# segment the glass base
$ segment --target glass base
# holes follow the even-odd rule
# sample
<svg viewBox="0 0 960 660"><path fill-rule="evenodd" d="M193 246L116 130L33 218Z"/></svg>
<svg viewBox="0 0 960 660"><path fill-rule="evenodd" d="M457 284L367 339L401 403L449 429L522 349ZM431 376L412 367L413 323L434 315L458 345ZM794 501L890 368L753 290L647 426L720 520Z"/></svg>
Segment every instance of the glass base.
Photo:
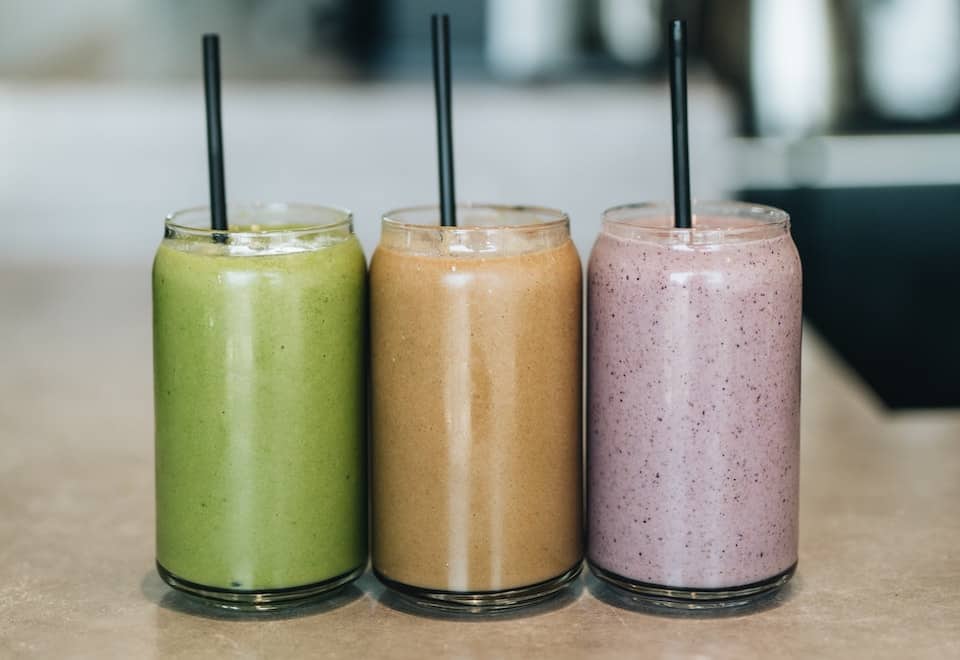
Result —
<svg viewBox="0 0 960 660"><path fill-rule="evenodd" d="M557 577L528 586L506 590L465 592L428 589L397 582L386 577L374 568L374 574L385 586L418 605L429 608L465 613L497 612L531 605L545 601L575 580L581 572L582 562L578 563Z"/></svg>
<svg viewBox="0 0 960 660"><path fill-rule="evenodd" d="M164 568L158 561L156 567L161 578L171 587L193 597L199 598L210 604L221 608L244 611L269 611L298 606L317 597L334 591L350 583L362 574L364 569L362 565L348 572L327 580L306 585L288 588L265 590L234 590L202 585L180 578Z"/></svg>
<svg viewBox="0 0 960 660"><path fill-rule="evenodd" d="M601 568L588 560L588 565L595 576L616 588L625 592L632 598L654 607L683 610L703 610L746 607L771 596L783 587L792 577L796 569L796 562L786 570L768 579L740 586L708 589L695 589L672 587L636 581Z"/></svg>

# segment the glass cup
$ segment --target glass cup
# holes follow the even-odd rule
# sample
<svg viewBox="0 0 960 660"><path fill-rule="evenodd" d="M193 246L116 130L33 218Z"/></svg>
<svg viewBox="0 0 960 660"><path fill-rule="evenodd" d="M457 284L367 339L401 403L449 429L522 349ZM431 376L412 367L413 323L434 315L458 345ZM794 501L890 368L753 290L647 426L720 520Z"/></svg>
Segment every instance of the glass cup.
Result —
<svg viewBox="0 0 960 660"><path fill-rule="evenodd" d="M364 354L365 346L365 261L348 212L319 206L269 204L230 207L228 232L211 232L209 208L195 208L170 215L153 266L153 296L156 452L157 570L172 587L226 607L270 609L304 600L346 584L362 573L367 557Z"/></svg>
<svg viewBox="0 0 960 660"><path fill-rule="evenodd" d="M596 576L656 605L694 609L742 605L777 590L791 578L797 564L801 326L801 268L785 211L732 201L695 203L691 229L673 229L673 207L655 204L620 206L607 211L588 266L588 385L587 494L588 560Z"/></svg>
<svg viewBox="0 0 960 660"><path fill-rule="evenodd" d="M373 564L376 575L389 587L426 605L480 610L513 607L546 598L577 577L581 564L581 336L581 266L564 213L542 207L460 206L458 227L439 227L437 207L410 208L385 214L380 244L371 260L372 457L371 466Z"/></svg>

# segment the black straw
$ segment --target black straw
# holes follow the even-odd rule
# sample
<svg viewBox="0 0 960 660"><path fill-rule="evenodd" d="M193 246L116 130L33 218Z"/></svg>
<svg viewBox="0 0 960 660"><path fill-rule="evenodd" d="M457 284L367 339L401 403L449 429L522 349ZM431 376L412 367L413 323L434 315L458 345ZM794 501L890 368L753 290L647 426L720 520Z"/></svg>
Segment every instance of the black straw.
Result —
<svg viewBox="0 0 960 660"><path fill-rule="evenodd" d="M674 206L674 227L679 228L691 228L691 199L690 194L687 104L686 63L686 23L682 20L673 20L670 25L669 46L669 55L673 148Z"/></svg>
<svg viewBox="0 0 960 660"><path fill-rule="evenodd" d="M203 39L203 52L207 131L208 161L211 209L211 229L226 231L228 227L225 196L224 164L221 119L219 41L217 34L204 34ZM215 233L214 239L219 242L224 242L227 236Z"/></svg>
<svg viewBox="0 0 960 660"><path fill-rule="evenodd" d="M440 208L442 226L456 226L456 206L454 186L453 142L452 131L450 47L449 24L449 15L432 14L431 21L433 64L438 145Z"/></svg>

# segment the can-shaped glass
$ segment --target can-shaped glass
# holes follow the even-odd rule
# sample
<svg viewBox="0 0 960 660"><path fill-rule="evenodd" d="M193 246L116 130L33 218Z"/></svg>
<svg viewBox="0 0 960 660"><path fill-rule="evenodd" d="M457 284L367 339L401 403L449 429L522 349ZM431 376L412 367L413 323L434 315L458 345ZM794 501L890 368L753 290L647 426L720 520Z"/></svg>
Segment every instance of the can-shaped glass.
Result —
<svg viewBox="0 0 960 660"><path fill-rule="evenodd" d="M732 202L695 202L691 229L674 229L672 206L652 204L622 206L607 210L588 267L588 376L587 493L588 561L596 575L658 605L697 608L741 605L778 589L791 577L797 564L801 326L801 268L786 212L763 206Z"/></svg>
<svg viewBox="0 0 960 660"><path fill-rule="evenodd" d="M560 211L533 207L459 206L457 227L440 227L436 206L392 211L383 218L381 241L371 261L372 454L371 471L373 565L377 576L388 586L425 604L455 608L506 608L534 602L559 590L579 573L582 557L582 487L581 394L582 278L580 260L570 238L568 217Z"/></svg>
<svg viewBox="0 0 960 660"><path fill-rule="evenodd" d="M193 209L169 215L153 267L153 344L154 348L157 566L162 578L171 586L227 607L268 609L298 602L345 584L359 575L366 563L365 340L365 260L347 211L306 205L268 204L229 207L230 229L213 233L208 208Z"/></svg>

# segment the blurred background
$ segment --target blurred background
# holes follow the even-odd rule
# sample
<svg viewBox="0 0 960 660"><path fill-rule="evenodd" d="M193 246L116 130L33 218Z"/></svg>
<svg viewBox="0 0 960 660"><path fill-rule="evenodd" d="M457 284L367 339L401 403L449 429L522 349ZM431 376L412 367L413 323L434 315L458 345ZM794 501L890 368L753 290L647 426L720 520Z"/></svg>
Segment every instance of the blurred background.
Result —
<svg viewBox="0 0 960 660"><path fill-rule="evenodd" d="M114 269L145 281L166 212L207 201L200 37L206 31L221 33L227 192L230 200L312 201L351 208L368 256L376 244L382 211L432 201L437 193L428 17L432 11L449 12L452 20L457 187L460 200L540 204L570 211L575 239L585 262L605 208L624 202L671 199L670 135L664 39L667 20L679 16L689 21L692 184L696 198L741 198L788 209L804 264L806 318L892 408L959 406L960 387L960 3L950 0L387 0L0 0L0 263L29 272L70 268L79 273Z"/></svg>

